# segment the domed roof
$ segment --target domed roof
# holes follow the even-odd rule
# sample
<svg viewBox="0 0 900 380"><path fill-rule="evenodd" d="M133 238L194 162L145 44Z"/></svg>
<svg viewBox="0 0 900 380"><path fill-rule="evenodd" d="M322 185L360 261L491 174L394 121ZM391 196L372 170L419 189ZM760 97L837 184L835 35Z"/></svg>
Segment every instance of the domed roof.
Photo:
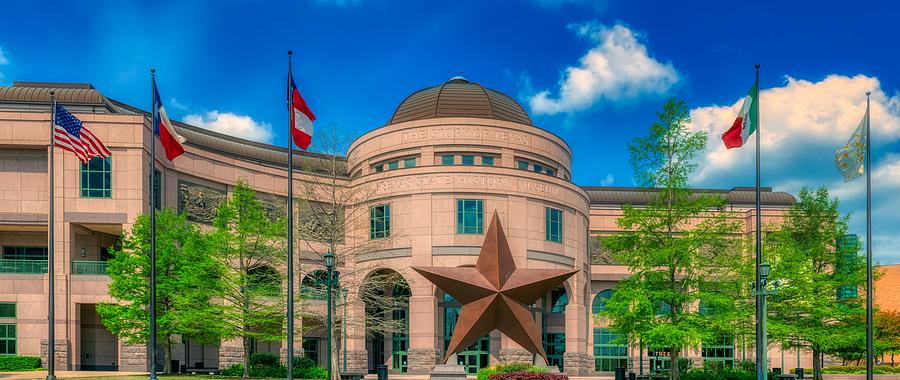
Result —
<svg viewBox="0 0 900 380"><path fill-rule="evenodd" d="M512 98L500 92L486 88L477 83L471 82L461 76L457 76L440 85L423 89L409 95L397 108L387 125L416 120L447 117L464 117L494 119L508 121L532 126L532 121L525 110Z"/></svg>

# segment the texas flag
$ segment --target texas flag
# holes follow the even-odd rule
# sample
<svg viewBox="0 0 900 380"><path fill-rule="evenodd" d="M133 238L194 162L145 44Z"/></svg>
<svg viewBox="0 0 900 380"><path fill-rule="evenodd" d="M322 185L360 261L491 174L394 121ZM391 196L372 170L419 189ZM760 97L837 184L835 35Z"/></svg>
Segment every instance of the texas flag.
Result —
<svg viewBox="0 0 900 380"><path fill-rule="evenodd" d="M289 71L287 100L290 106L290 113L291 133L293 142L299 147L305 151L310 145L313 133L313 122L316 118L305 102L295 84L291 73Z"/></svg>
<svg viewBox="0 0 900 380"><path fill-rule="evenodd" d="M184 153L183 143L187 140L176 132L168 117L162 102L154 78L153 83L153 99L152 122L154 134L158 136L166 154L166 158L171 161L178 156Z"/></svg>

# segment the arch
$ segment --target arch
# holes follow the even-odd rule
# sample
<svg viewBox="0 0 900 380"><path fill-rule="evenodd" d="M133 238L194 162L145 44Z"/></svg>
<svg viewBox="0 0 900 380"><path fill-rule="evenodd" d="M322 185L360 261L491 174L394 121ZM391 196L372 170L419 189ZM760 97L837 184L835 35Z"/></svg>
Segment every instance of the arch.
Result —
<svg viewBox="0 0 900 380"><path fill-rule="evenodd" d="M302 298L313 300L325 300L327 297L327 272L324 270L315 270L310 272L303 277L300 284L300 294Z"/></svg>
<svg viewBox="0 0 900 380"><path fill-rule="evenodd" d="M248 290L269 296L277 296L281 294L281 274L276 270L270 266L261 264L248 268L247 275Z"/></svg>
<svg viewBox="0 0 900 380"><path fill-rule="evenodd" d="M365 309L365 323L367 358L369 372L374 373L378 365L386 364L393 370L399 372L406 372L408 367L409 329L409 300L411 296L411 288L409 282L398 272L392 269L378 268L368 273L360 285L358 299L362 301Z"/></svg>

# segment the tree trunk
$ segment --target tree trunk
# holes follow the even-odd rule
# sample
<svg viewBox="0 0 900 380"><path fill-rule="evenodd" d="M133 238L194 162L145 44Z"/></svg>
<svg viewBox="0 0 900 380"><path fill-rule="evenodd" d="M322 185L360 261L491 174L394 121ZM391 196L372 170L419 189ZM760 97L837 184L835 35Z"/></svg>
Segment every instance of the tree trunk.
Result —
<svg viewBox="0 0 900 380"><path fill-rule="evenodd" d="M243 355L243 378L249 378L250 354L250 340L246 337L242 337L242 342L244 350Z"/></svg>
<svg viewBox="0 0 900 380"><path fill-rule="evenodd" d="M820 350L814 347L812 351L813 351L813 380L822 380L821 369L821 362L822 364L821 358L822 354Z"/></svg>
<svg viewBox="0 0 900 380"><path fill-rule="evenodd" d="M172 372L171 364L172 358L172 353L171 342L167 341L164 347L164 367L163 372L167 374L171 374Z"/></svg>
<svg viewBox="0 0 900 380"><path fill-rule="evenodd" d="M680 376L679 360L680 356L680 352L679 352L673 348L671 351L670 362L670 368L671 380L679 380Z"/></svg>

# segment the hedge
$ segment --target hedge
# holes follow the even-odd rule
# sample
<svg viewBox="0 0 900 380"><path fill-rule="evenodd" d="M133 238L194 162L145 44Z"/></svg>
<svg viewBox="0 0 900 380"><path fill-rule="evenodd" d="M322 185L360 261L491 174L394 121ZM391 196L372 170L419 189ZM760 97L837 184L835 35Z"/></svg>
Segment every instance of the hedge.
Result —
<svg viewBox="0 0 900 380"><path fill-rule="evenodd" d="M277 355L260 353L252 355L250 359L251 363L249 373L251 377L258 378L282 378L286 377L287 369L285 365L281 364L280 359ZM316 366L315 362L305 357L294 358L294 377L300 379L324 379L328 376L326 369ZM223 376L230 376L239 377L243 375L243 364L235 364L219 372Z"/></svg>
<svg viewBox="0 0 900 380"><path fill-rule="evenodd" d="M24 371L37 369L41 368L41 361L40 357L28 356L0 356L0 371Z"/></svg>
<svg viewBox="0 0 900 380"><path fill-rule="evenodd" d="M822 374L866 374L866 366L833 366L831 367L827 367L822 370ZM878 365L873 368L873 374L900 374L900 367L893 367L885 365Z"/></svg>
<svg viewBox="0 0 900 380"><path fill-rule="evenodd" d="M503 372L491 374L488 378L490 380L568 380L567 375L558 374L554 374L543 372L519 371L514 371L512 372Z"/></svg>
<svg viewBox="0 0 900 380"><path fill-rule="evenodd" d="M509 363L507 364L500 364L480 369L477 373L477 380L488 380L492 375L496 374L520 371L534 373L540 373L548 371L544 368L535 366L528 363Z"/></svg>

